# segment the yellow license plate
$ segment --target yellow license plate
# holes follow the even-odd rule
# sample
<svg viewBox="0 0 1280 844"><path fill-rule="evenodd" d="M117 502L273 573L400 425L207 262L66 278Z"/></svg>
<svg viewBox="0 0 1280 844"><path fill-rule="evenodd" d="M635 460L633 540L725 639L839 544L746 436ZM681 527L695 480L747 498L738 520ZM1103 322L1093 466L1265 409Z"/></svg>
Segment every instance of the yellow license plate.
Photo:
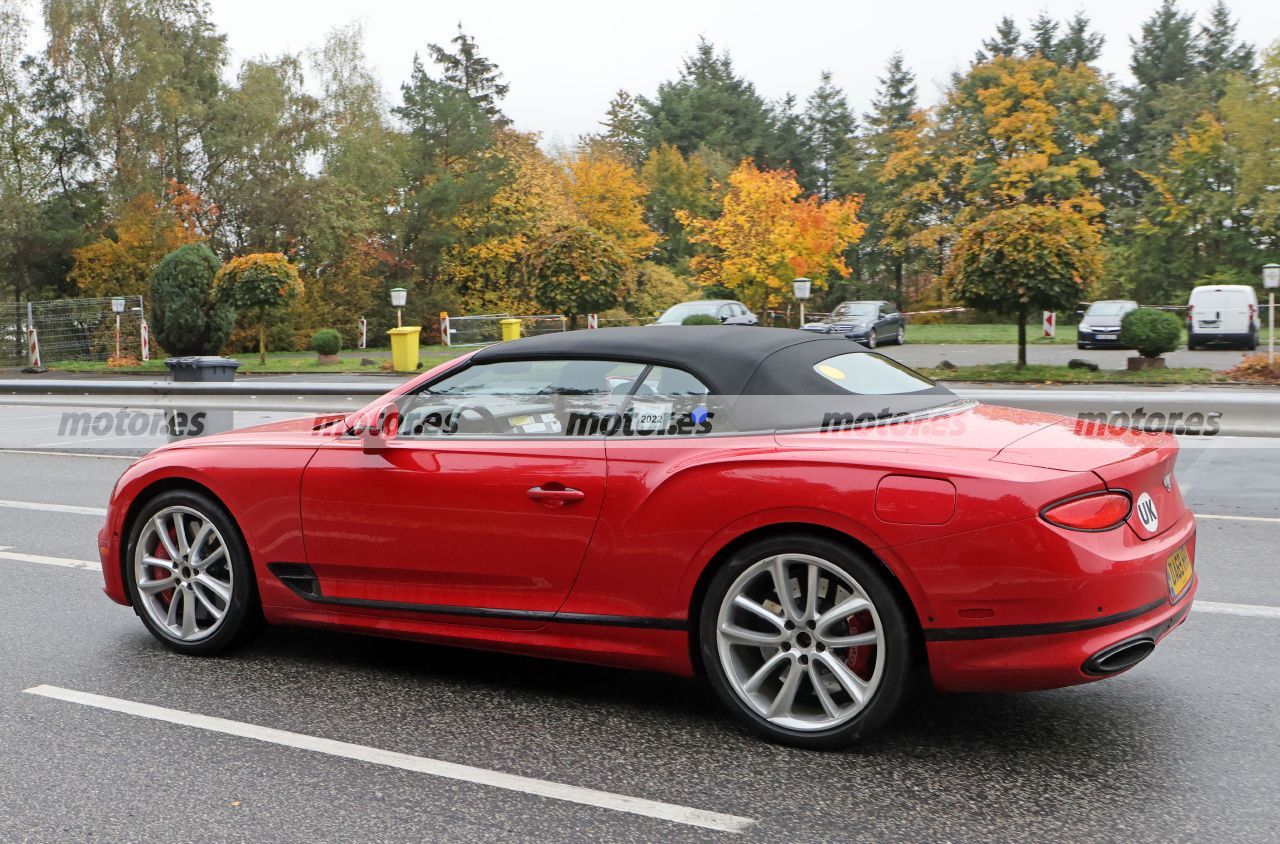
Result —
<svg viewBox="0 0 1280 844"><path fill-rule="evenodd" d="M1166 561L1167 576L1171 599L1177 600L1190 583L1193 571L1192 563L1185 546L1178 548Z"/></svg>

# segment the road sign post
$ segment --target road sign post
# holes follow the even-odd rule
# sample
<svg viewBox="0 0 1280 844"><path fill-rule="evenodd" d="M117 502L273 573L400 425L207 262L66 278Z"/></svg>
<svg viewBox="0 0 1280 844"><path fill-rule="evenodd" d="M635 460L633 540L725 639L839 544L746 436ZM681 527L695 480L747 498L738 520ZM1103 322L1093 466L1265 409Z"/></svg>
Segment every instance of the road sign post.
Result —
<svg viewBox="0 0 1280 844"><path fill-rule="evenodd" d="M1269 292L1269 329L1268 352L1268 366L1274 366L1275 340L1275 291L1280 285L1280 264L1271 263L1263 267L1263 285Z"/></svg>
<svg viewBox="0 0 1280 844"><path fill-rule="evenodd" d="M1043 336L1046 338L1054 338L1056 331L1056 316L1054 311L1044 311L1042 314L1042 320Z"/></svg>

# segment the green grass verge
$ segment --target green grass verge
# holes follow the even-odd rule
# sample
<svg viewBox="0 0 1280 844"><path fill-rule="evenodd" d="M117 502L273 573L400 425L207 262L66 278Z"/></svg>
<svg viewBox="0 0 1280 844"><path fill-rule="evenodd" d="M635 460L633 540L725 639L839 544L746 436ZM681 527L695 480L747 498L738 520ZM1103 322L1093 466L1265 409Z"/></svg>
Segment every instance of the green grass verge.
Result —
<svg viewBox="0 0 1280 844"><path fill-rule="evenodd" d="M1019 371L1013 363L988 365L962 366L955 369L927 368L919 370L938 381L1062 384L1078 383L1125 384L1197 384L1228 383L1228 378L1209 369L1181 367L1131 372L1127 370L1101 370L1096 372L1064 366L1042 365L1030 365Z"/></svg>

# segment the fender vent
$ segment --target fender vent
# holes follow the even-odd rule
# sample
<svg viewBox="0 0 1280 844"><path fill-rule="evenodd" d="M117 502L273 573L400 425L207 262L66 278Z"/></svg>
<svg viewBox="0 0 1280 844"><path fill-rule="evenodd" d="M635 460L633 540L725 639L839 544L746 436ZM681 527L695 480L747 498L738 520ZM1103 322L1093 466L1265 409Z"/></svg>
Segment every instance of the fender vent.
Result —
<svg viewBox="0 0 1280 844"><path fill-rule="evenodd" d="M320 598L322 594L317 576L311 567L306 564L290 563L269 563L268 568L277 578L297 594L311 598Z"/></svg>

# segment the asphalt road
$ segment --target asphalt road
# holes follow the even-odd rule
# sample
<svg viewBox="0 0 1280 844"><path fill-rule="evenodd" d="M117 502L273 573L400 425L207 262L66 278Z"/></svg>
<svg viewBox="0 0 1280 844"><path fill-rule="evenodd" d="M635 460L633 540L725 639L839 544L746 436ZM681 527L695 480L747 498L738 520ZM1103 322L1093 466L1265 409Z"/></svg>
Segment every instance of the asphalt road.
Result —
<svg viewBox="0 0 1280 844"><path fill-rule="evenodd" d="M99 573L51 563L93 559L98 513L127 459L0 452L0 669L0 841L122 840L637 841L775 840L1048 841L1274 841L1280 820L1280 609L1275 550L1280 539L1280 440L1218 440L1190 443L1178 473L1191 504L1203 517L1198 540L1201 608L1143 664L1121 677L1083 687L1024 695L932 696L917 702L871 741L849 752L821 754L768 745L735 726L700 683L681 679L306 630L272 629L230 657L185 659L158 646L130 611L104 598ZM752 821L739 835L210 730L23 692L44 685L388 751L718 813ZM1253 606L1254 616L1208 611L1210 602Z"/></svg>

